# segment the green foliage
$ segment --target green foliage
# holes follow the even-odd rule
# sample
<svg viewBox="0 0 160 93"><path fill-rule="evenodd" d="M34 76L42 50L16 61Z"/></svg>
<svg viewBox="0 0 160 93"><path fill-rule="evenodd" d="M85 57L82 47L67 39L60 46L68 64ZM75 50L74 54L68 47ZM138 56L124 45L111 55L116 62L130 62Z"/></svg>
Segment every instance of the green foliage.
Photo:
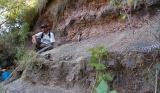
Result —
<svg viewBox="0 0 160 93"><path fill-rule="evenodd" d="M0 35L1 35L0 39L2 47L2 52L1 52L3 56L0 59L1 63L0 65L4 64L4 66L5 66L14 62L20 62L21 59L23 59L23 57L26 51L25 46L25 45L27 38L27 33L29 32L29 28L33 25L33 20L38 11L38 0L0 0L0 18L2 18L1 22L0 23L0 31L1 29Z"/></svg>
<svg viewBox="0 0 160 93"><path fill-rule="evenodd" d="M90 63L90 65L96 68L96 78L95 82L96 80L95 84L92 84L92 86L96 93L104 93L108 92L108 87L107 82L106 84L105 80L112 81L113 79L109 74L105 73L102 73L106 70L106 66L102 63L101 62L104 57L108 58L108 50L106 50L104 46L101 46L95 49L96 48L89 48L88 51L91 52ZM118 93L114 90L112 91L109 92L110 93ZM95 85L99 84L98 85L98 86Z"/></svg>
<svg viewBox="0 0 160 93"><path fill-rule="evenodd" d="M120 13L121 17L120 19L120 23L122 23L125 19L127 15L124 13Z"/></svg>
<svg viewBox="0 0 160 93"><path fill-rule="evenodd" d="M115 6L128 4L126 5L131 6L133 3L135 9L137 5L137 1L139 0L123 0L119 1L115 0L110 0L110 6Z"/></svg>
<svg viewBox="0 0 160 93"><path fill-rule="evenodd" d="M35 54L35 51L31 50L27 50L23 56L22 58L21 56L22 63L21 61L22 65L23 71L29 63L31 59L32 59Z"/></svg>
<svg viewBox="0 0 160 93"><path fill-rule="evenodd" d="M29 30L29 25L27 23L23 23L25 24L22 24L21 28L16 30L12 32L8 32L4 33L2 37L0 37L0 41L1 40L3 41L1 42L3 46L2 47L3 50L2 51L3 57L1 59L2 63L0 64L3 65L5 68L8 65L12 64L14 62L19 62L22 58L24 55L26 51L25 46L25 42L28 37L27 38L27 33Z"/></svg>
<svg viewBox="0 0 160 93"><path fill-rule="evenodd" d="M108 51L103 47L105 46L99 46L101 47L96 48L98 49L90 48L87 50L91 52L90 63L90 65L95 67L97 71L98 70L105 70L106 68L104 64L100 63L101 58L106 57L107 57L107 55ZM99 63L97 63L98 61L99 59Z"/></svg>
<svg viewBox="0 0 160 93"><path fill-rule="evenodd" d="M109 8L112 6L118 6L119 4L117 0L110 0Z"/></svg>
<svg viewBox="0 0 160 93"><path fill-rule="evenodd" d="M106 93L107 89L108 91L108 86L104 80L102 80L96 89L95 89L97 93Z"/></svg>
<svg viewBox="0 0 160 93"><path fill-rule="evenodd" d="M137 0L134 0L134 10L136 8L137 4Z"/></svg>
<svg viewBox="0 0 160 93"><path fill-rule="evenodd" d="M115 90L113 90L111 91L107 93L117 93L117 91Z"/></svg>
<svg viewBox="0 0 160 93"><path fill-rule="evenodd" d="M105 80L112 81L113 79L110 75L106 73L104 74L101 72L99 72L97 79L98 82L102 82L100 81Z"/></svg>
<svg viewBox="0 0 160 93"><path fill-rule="evenodd" d="M119 7L117 6L125 7L123 6L128 7L132 7L130 6L134 5L134 10L136 8L138 1L139 0L119 0L121 1L117 0L110 0L110 4L109 2L108 8L112 7L110 6L114 6ZM120 22L121 23L124 21L127 15L125 8L123 8L124 10L123 9L124 13L121 12L120 15L121 15ZM145 0L141 0L143 1L144 4L145 2ZM127 5L129 6L126 6Z"/></svg>
<svg viewBox="0 0 160 93"><path fill-rule="evenodd" d="M3 38L2 36L3 42L4 49L5 48L10 50L10 49L12 50L8 52L12 54L12 52L16 51L16 54L23 54L24 49L25 47L25 41L27 38L27 33L29 29L29 25L26 23L24 23L21 28L22 29L13 32L4 34ZM22 49L23 51L21 51Z"/></svg>
<svg viewBox="0 0 160 93"><path fill-rule="evenodd" d="M90 48L88 50L90 53L91 51L92 56L99 57L100 58L109 56L107 55L108 51L108 50L105 49L104 46L101 46L96 49L92 48Z"/></svg>
<svg viewBox="0 0 160 93"><path fill-rule="evenodd" d="M4 26L9 28L9 31L12 31L16 26L16 28L20 28L24 22L25 23L32 24L33 19L35 16L37 12L37 0L11 0L13 1L9 0L1 0L0 3L0 7L1 13L0 11L0 16L4 17L4 19L1 25L3 24ZM4 27L3 25L2 27Z"/></svg>

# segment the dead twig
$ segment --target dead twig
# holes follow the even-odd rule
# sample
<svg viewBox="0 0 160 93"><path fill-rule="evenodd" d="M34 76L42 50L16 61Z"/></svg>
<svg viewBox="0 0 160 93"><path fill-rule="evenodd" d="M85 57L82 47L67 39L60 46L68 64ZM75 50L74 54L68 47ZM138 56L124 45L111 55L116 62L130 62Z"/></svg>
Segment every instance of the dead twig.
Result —
<svg viewBox="0 0 160 93"><path fill-rule="evenodd" d="M155 86L155 92L153 93L157 93L157 87L158 75L158 68L156 69L156 73Z"/></svg>

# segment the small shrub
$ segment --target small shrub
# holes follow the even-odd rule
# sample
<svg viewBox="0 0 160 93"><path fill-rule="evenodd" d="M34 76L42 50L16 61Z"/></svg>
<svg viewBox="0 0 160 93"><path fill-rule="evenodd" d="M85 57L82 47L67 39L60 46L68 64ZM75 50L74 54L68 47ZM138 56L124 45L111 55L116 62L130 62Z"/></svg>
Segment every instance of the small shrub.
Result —
<svg viewBox="0 0 160 93"><path fill-rule="evenodd" d="M107 93L105 92L110 93L117 93L116 90L113 90L109 92L107 83L104 81L108 80L106 81L112 81L113 79L109 74L102 72L106 70L106 66L102 63L101 62L103 57L108 57L108 50L105 49L104 46L101 46L96 49L94 48L89 48L88 51L91 52L90 63L90 65L96 68L96 77L95 82L96 83L92 84L93 90L94 88L95 93Z"/></svg>

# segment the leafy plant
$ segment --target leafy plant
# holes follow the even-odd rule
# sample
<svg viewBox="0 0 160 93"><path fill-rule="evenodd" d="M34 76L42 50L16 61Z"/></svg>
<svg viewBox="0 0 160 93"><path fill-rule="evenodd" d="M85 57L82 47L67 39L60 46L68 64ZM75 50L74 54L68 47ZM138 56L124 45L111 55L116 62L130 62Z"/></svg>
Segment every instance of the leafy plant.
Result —
<svg viewBox="0 0 160 93"><path fill-rule="evenodd" d="M124 13L120 13L121 17L120 19L120 23L122 23L125 19L127 15Z"/></svg>
<svg viewBox="0 0 160 93"><path fill-rule="evenodd" d="M130 18L131 14L129 16L128 14L129 11L128 10L130 10L131 6L133 5L135 10L138 2L138 0L119 0L121 1L117 0L110 0L110 4L109 2L108 8L110 8L112 6L117 6L115 7L121 6L123 10L123 12L120 12L121 17L120 20L121 24L125 19L127 17L130 24L131 29L132 27ZM145 5L145 0L143 0L142 1ZM127 8L129 9L127 10L126 11ZM131 12L130 11L130 13L131 13Z"/></svg>
<svg viewBox="0 0 160 93"><path fill-rule="evenodd" d="M126 5L131 6L133 3L134 7L134 10L136 8L138 0L120 0L122 1L116 0L110 0L110 2L109 6L116 6L128 4ZM144 2L145 2L145 0L141 0Z"/></svg>
<svg viewBox="0 0 160 93"><path fill-rule="evenodd" d="M90 63L91 66L95 67L96 71L96 77L95 82L92 86L93 88L96 93L107 93L105 92L110 93L118 93L114 90L113 90L109 92L108 91L108 86L106 82L105 82L106 80L111 81L114 79L108 74L103 72L106 70L106 66L101 62L104 57L108 57L108 50L105 49L104 46L101 46L95 49L96 48L89 48L88 51L91 52ZM97 85L99 86L96 86Z"/></svg>

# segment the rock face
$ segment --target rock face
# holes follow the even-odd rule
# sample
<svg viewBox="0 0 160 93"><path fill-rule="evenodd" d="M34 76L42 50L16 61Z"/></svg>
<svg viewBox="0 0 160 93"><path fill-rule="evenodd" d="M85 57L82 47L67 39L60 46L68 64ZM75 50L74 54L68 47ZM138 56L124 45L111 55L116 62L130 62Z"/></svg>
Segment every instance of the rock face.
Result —
<svg viewBox="0 0 160 93"><path fill-rule="evenodd" d="M129 8L127 7L121 8L123 7L112 7L108 8L109 4L109 0L55 0L45 4L47 5L43 13L38 19L36 24L34 28L34 31L39 31L39 28L40 24L44 23L48 24L52 32L54 32L56 37L57 43L58 44L62 44L67 42L68 41L73 41L77 40L78 35L76 34L80 32L82 33L81 39L86 39L93 36L104 34L108 34L116 32L120 32L125 30L131 27L131 28L135 29L140 28L144 25L151 25L152 27L152 22L158 20L153 16L157 15L155 13L159 7L158 4L159 6L160 1L158 0L149 0L146 2L146 6L148 6L148 10L145 9L145 5L141 2L138 2L136 9L132 8L134 7ZM123 23L119 23L120 17L121 19L120 12L122 13L125 12L124 9L125 8L126 12L132 12L132 16L131 18L128 14L128 17ZM157 9L152 6L156 5Z"/></svg>
<svg viewBox="0 0 160 93"><path fill-rule="evenodd" d="M6 90L6 93L91 93L92 88L91 87L95 79L95 69L89 65L90 54L86 49L93 47L95 48L101 45L108 49L110 51L108 59L103 60L103 62L107 68L106 72L110 74L115 80L108 82L109 90L115 89L120 93L153 93L154 91L155 82L157 74L155 66L160 60L160 51L155 49L148 52L139 52L135 50L144 46L148 46L159 42L159 29L158 25L159 15L157 12L160 7L159 4L160 0L148 0L147 4L148 10L144 8L145 5L139 2L136 9L130 9L126 7L126 10L132 12L132 17L129 18L131 24L129 23L127 18L123 23L119 23L120 15L119 13L123 11L122 7L112 7L108 9L109 0L48 0L48 2L41 0L45 5L39 9L43 9L42 10L39 15L40 15L34 28L35 32L39 30L40 24L45 23L49 25L51 31L55 33L56 39L56 43L61 46L57 47L52 50L43 53L39 55L34 56L31 61L30 64L23 73L21 78L7 85L5 85L3 89ZM78 33L82 34L80 42L77 42ZM158 86L157 88L157 92L160 92L159 85L159 79L156 80ZM132 29L129 27L132 26Z"/></svg>
<svg viewBox="0 0 160 93"><path fill-rule="evenodd" d="M6 93L91 93L91 84L93 84L95 79L95 69L89 65L89 60L90 56L89 54L85 54L76 58L75 56L80 54L78 54L72 55L73 52L68 53L71 55L58 54L58 52L55 52L59 49L55 49L44 53L40 55L35 56L24 72L21 78L3 87L6 91ZM112 82L108 82L109 88L110 90L114 89L118 91L120 93L151 93L154 91L155 79L156 75L155 73L156 69L154 68L156 63L160 62L160 51L158 50L153 50L148 53L144 52L130 51L132 52L111 52L107 55L109 55L108 59L104 59L102 62L106 65L107 69L106 72L110 74L114 79ZM61 46L61 48L67 48L66 44L65 46ZM158 86L157 91L160 91L159 87ZM159 79L157 82L159 86Z"/></svg>

